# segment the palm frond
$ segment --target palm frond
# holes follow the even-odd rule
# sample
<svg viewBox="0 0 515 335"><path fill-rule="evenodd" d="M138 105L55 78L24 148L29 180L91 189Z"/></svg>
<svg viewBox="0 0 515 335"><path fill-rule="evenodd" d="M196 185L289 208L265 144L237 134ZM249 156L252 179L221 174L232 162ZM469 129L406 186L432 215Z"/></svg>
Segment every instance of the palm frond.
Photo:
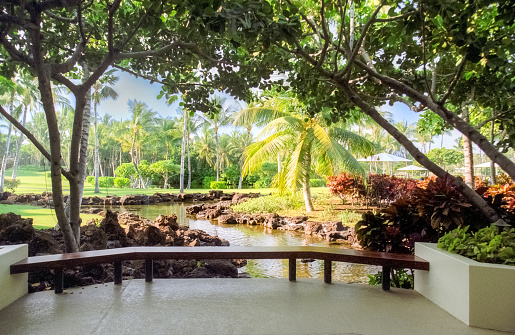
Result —
<svg viewBox="0 0 515 335"><path fill-rule="evenodd" d="M375 144L363 137L355 133L339 128L330 128L329 132L329 136L348 148L351 153L357 155L369 156L375 154L377 151Z"/></svg>

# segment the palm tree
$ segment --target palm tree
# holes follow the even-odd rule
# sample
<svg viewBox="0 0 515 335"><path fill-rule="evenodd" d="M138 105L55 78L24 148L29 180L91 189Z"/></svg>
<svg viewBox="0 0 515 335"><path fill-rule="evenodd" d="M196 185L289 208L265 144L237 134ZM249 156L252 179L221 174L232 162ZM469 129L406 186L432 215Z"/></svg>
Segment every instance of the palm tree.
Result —
<svg viewBox="0 0 515 335"><path fill-rule="evenodd" d="M202 117L206 123L210 124L213 129L215 142L216 158L215 168L216 172L216 181L219 181L220 164L219 155L219 132L220 128L224 127L232 123L233 121L232 113L233 109L232 105L229 104L227 98L221 98L216 96L210 100L211 105L214 111L210 116L202 116Z"/></svg>
<svg viewBox="0 0 515 335"><path fill-rule="evenodd" d="M94 164L95 186L94 193L99 193L99 166L100 162L99 151L99 143L97 125L98 116L97 111L97 106L100 102L109 98L116 100L119 94L111 87L120 79L112 74L117 70L112 69L105 72L103 76L97 81L93 84L92 88L93 92L92 95L92 99L94 107L94 133L95 137L94 158Z"/></svg>
<svg viewBox="0 0 515 335"><path fill-rule="evenodd" d="M429 150L430 152L431 143L433 142L431 134L428 132L424 132L417 131L414 135L415 141L421 144L423 153L427 153ZM426 144L429 144L429 149L426 151Z"/></svg>
<svg viewBox="0 0 515 335"><path fill-rule="evenodd" d="M407 121L403 121L405 122L398 122L393 125L401 132L406 135L407 138L411 140L413 138L415 131L415 125L411 124L408 124ZM402 146L402 153L404 158L407 158L407 153L406 149Z"/></svg>
<svg viewBox="0 0 515 335"><path fill-rule="evenodd" d="M213 135L214 137L213 131L208 124L203 123L200 135L196 137L195 143L197 147L196 150L200 159L199 164L205 161L208 166L213 166L213 160L214 146Z"/></svg>
<svg viewBox="0 0 515 335"><path fill-rule="evenodd" d="M129 110L131 114L131 119L125 122L126 128L130 139L130 143L125 142L126 148L129 143L130 145L129 151L131 158L131 160L134 166L139 179L141 189L142 188L147 188L138 168L138 164L136 156L136 150L140 149L141 145L153 127L156 116L157 113L148 108L146 104L133 99L128 101Z"/></svg>
<svg viewBox="0 0 515 335"><path fill-rule="evenodd" d="M352 154L370 155L375 152L375 144L356 134L341 128L327 126L324 122L321 113L311 118L300 109L291 113L278 111L273 112L277 117L264 128L258 137L261 140L249 146L246 151L246 159L243 169L244 176L258 169L267 159L274 158L281 152L285 158L286 168L275 176L273 184L281 190L287 189L292 191L296 190L298 186L302 186L305 204L307 213L314 211L310 190L310 176L314 172L322 176L330 175L339 170L343 170L359 174L365 174L365 172ZM278 97L279 100L287 99L302 107L295 97Z"/></svg>
<svg viewBox="0 0 515 335"><path fill-rule="evenodd" d="M239 169L239 176L238 189L242 189L242 180L243 182L242 173L242 168L245 162L245 151L247 147L251 144L253 139L251 133L243 134L236 131L231 132L231 153L235 158L237 162Z"/></svg>

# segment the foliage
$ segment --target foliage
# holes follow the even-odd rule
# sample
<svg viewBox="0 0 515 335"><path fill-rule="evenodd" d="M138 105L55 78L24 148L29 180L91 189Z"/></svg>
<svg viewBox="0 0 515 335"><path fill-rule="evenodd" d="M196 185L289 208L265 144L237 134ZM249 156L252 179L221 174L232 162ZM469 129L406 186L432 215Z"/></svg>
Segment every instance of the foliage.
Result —
<svg viewBox="0 0 515 335"><path fill-rule="evenodd" d="M131 163L123 163L116 168L115 173L116 176L124 178L131 178L135 175L136 171L133 164Z"/></svg>
<svg viewBox="0 0 515 335"><path fill-rule="evenodd" d="M325 187L326 185L326 183L324 179L310 179L310 186L313 187Z"/></svg>
<svg viewBox="0 0 515 335"><path fill-rule="evenodd" d="M216 181L216 177L210 176L205 176L202 181L202 186L205 188L210 188L211 182Z"/></svg>
<svg viewBox="0 0 515 335"><path fill-rule="evenodd" d="M457 149L440 148L436 148L431 150L427 154L427 156L430 160L439 165L443 168L447 168L451 166L455 166L463 163L464 157L463 151L455 150Z"/></svg>
<svg viewBox="0 0 515 335"><path fill-rule="evenodd" d="M445 250L476 260L480 262L493 263L511 265L515 265L515 229L513 228L499 232L499 229L493 225L492 226L483 228L473 233L469 232L469 227L459 227L440 238L438 242L438 247Z"/></svg>
<svg viewBox="0 0 515 335"><path fill-rule="evenodd" d="M398 288L410 289L414 288L414 276L412 272L411 273L406 269L392 269L390 275L390 286ZM384 272L380 271L376 274L367 275L369 279L369 285L382 285L382 276Z"/></svg>
<svg viewBox="0 0 515 335"><path fill-rule="evenodd" d="M239 181L240 175L240 170L238 166L236 165L232 165L225 169L223 174L222 175L222 179L226 180L228 185L236 186L237 187Z"/></svg>
<svg viewBox="0 0 515 335"><path fill-rule="evenodd" d="M4 186L7 190L8 189L13 193L14 193L16 188L20 185L21 181L18 179L14 179L5 177L4 180Z"/></svg>
<svg viewBox="0 0 515 335"><path fill-rule="evenodd" d="M370 212L365 213L355 227L358 239L363 248L370 250L405 253L413 252L414 243L418 241L435 242L447 232L460 226L471 223L472 230L476 231L488 225L488 220L457 191L450 179L437 178L433 181L429 181L425 189L416 188L411 198L402 198L397 200L377 214Z"/></svg>
<svg viewBox="0 0 515 335"><path fill-rule="evenodd" d="M225 181L214 181L210 182L210 189L227 189L227 182Z"/></svg>
<svg viewBox="0 0 515 335"><path fill-rule="evenodd" d="M109 177L103 176L105 177L99 177L99 187L104 188L108 188L113 187L115 186L114 181L115 177Z"/></svg>
<svg viewBox="0 0 515 335"><path fill-rule="evenodd" d="M93 185L94 185L95 181L95 176L87 176L85 182L86 180L86 183Z"/></svg>
<svg viewBox="0 0 515 335"><path fill-rule="evenodd" d="M261 178L257 180L254 184L254 188L269 188L271 183L272 183L272 178L265 177L261 177Z"/></svg>
<svg viewBox="0 0 515 335"><path fill-rule="evenodd" d="M250 199L247 201L231 207L233 211L247 213L277 213L282 211L295 210L301 208L303 204L302 194L298 192L291 194L285 194L281 195L277 194Z"/></svg>
<svg viewBox="0 0 515 335"><path fill-rule="evenodd" d="M331 193L340 197L344 203L350 200L353 204L354 200L361 200L365 195L365 188L362 177L358 175L353 175L347 172L343 172L336 176L329 176L327 185Z"/></svg>
<svg viewBox="0 0 515 335"><path fill-rule="evenodd" d="M402 197L408 198L412 197L414 192L417 187L417 181L413 179L403 178L387 175L380 175L372 174L368 176L367 185L364 184L362 177L353 175L346 173L341 173L340 175L328 177L328 186L332 194L337 195L344 201L349 200L353 203L356 200L362 203L366 201L374 205L378 205L389 204Z"/></svg>
<svg viewBox="0 0 515 335"><path fill-rule="evenodd" d="M130 179L126 178L119 177L115 177L114 180L114 186L117 188L126 188L130 187Z"/></svg>
<svg viewBox="0 0 515 335"><path fill-rule="evenodd" d="M457 227L462 226L467 222L481 221L481 217L477 217L478 214L473 212L472 206L457 189L450 178L438 178L434 181L430 181L425 190L419 189L416 191L419 212L422 217L429 221L432 228L440 233L451 230Z"/></svg>

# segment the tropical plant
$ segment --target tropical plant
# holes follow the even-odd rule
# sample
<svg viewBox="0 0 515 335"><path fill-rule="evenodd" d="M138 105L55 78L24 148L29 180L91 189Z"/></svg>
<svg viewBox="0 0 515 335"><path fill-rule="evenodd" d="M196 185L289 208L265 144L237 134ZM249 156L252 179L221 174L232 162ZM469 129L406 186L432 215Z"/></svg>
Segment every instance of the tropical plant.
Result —
<svg viewBox="0 0 515 335"><path fill-rule="evenodd" d="M310 212L314 210L310 189L310 177L314 171L320 176L328 176L339 170L345 170L360 174L365 174L362 168L352 154L358 153L367 156L375 152L375 145L360 136L344 129L335 127L328 127L321 114L311 118L306 113L304 107L291 92L286 92L281 96L277 96L272 100L279 105L289 102L289 107L298 106L297 110L288 110L280 111L268 109L261 110L265 113L270 113L277 117L266 126L258 136L261 140L249 146L246 152L247 156L242 175L246 175L260 167L262 163L281 154L285 158L286 168L280 171L274 180L274 185L280 190L295 191L301 185L305 201L306 211Z"/></svg>
<svg viewBox="0 0 515 335"><path fill-rule="evenodd" d="M470 258L480 262L493 263L511 265L515 265L515 228L499 231L498 227L492 226L483 228L473 233L469 232L469 227L458 227L441 237L438 241L438 248Z"/></svg>
<svg viewBox="0 0 515 335"><path fill-rule="evenodd" d="M219 181L220 171L221 165L220 152L219 133L220 129L233 123L233 118L234 106L230 102L228 98L221 98L215 95L211 100L209 104L211 108L210 114L202 116L203 120L212 127L213 132L214 136L216 160L215 164L216 176L216 181Z"/></svg>
<svg viewBox="0 0 515 335"><path fill-rule="evenodd" d="M127 135L122 138L122 145L124 145L126 150L128 150L130 154L132 163L139 179L139 187L144 188L146 184L138 168L137 155L136 151L141 150L141 147L151 132L155 124L155 118L157 113L148 108L146 104L135 100L129 100L128 105L131 116L130 120L125 121L126 128L121 130Z"/></svg>
<svg viewBox="0 0 515 335"><path fill-rule="evenodd" d="M119 78L114 76L116 69L111 69L106 71L102 77L92 85L92 92L91 97L93 102L94 112L94 134L95 138L94 145L94 166L95 186L94 193L99 193L99 184L98 180L99 176L99 167L100 163L99 148L99 141L97 125L98 121L97 107L100 102L109 98L116 100L118 96L118 94L111 85L114 85Z"/></svg>

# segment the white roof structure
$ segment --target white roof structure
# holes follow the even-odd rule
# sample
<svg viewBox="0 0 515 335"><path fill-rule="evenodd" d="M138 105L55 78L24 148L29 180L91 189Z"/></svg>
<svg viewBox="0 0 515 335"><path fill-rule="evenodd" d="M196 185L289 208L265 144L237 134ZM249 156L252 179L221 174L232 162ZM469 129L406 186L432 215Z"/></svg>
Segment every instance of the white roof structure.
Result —
<svg viewBox="0 0 515 335"><path fill-rule="evenodd" d="M386 153L380 153L375 155L364 158L358 159L358 161L369 162L406 162L411 161L413 160L406 159L401 157Z"/></svg>
<svg viewBox="0 0 515 335"><path fill-rule="evenodd" d="M491 163L490 161L488 162L483 163L476 165L474 165L474 168L489 168L491 167ZM498 167L498 164L495 164L496 167Z"/></svg>

